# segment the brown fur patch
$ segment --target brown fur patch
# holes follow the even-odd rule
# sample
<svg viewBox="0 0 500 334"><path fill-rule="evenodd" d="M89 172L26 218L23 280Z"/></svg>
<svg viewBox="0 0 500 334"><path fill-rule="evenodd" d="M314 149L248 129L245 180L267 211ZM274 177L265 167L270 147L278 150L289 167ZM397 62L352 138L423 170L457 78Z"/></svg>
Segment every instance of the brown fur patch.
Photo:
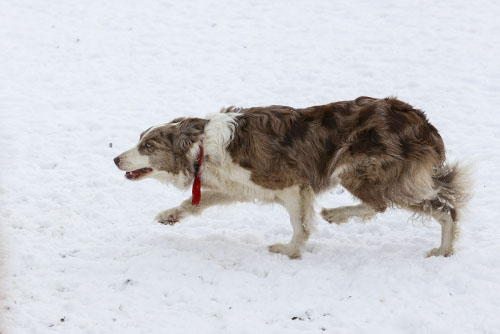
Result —
<svg viewBox="0 0 500 334"><path fill-rule="evenodd" d="M341 166L345 169L340 175L342 185L354 195L378 211L384 211L386 207L394 205L403 206L423 200L412 198L433 190L415 188L428 186L412 181L423 175L432 175L432 169L440 166L444 160L444 146L438 132L428 121L424 113L395 98L379 99L361 97L353 101L345 101L302 109L296 109L285 106L276 106L242 109L238 118L233 140L227 148L234 162L251 172L251 180L262 187L270 189L283 189L297 184L311 187L316 193L328 189L332 182L331 177L335 170Z"/></svg>

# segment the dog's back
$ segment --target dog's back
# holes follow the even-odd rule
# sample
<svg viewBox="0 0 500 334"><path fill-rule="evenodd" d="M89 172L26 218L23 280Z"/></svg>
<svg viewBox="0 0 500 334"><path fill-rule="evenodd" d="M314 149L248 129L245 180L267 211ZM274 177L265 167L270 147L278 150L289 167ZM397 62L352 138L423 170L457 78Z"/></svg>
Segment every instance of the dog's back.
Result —
<svg viewBox="0 0 500 334"><path fill-rule="evenodd" d="M429 170L438 167L445 159L444 145L437 131L427 120L423 113L396 99L377 99L362 97L352 101L339 102L302 109L281 106L241 109L233 139L228 148L234 161L252 173L252 181L263 187L271 189L280 189L297 184L311 186L316 193L329 188L335 180L332 176L338 174L345 182L346 188L350 188L356 196L358 186L347 180L352 176L367 183L387 184L387 191L394 191L389 184L395 182L395 177L417 165ZM372 202L381 209L385 204Z"/></svg>

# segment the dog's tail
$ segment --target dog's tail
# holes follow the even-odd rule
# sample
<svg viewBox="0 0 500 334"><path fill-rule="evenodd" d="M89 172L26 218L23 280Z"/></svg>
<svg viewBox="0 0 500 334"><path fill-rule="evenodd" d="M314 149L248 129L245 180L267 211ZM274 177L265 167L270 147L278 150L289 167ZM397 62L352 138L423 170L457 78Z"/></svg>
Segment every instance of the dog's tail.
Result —
<svg viewBox="0 0 500 334"><path fill-rule="evenodd" d="M459 220L460 216L467 204L471 196L472 189L472 185L470 173L471 168L458 163L448 164L450 163L445 163L435 170L432 177L435 189L437 190L437 199L445 211L449 211L452 219L455 221Z"/></svg>

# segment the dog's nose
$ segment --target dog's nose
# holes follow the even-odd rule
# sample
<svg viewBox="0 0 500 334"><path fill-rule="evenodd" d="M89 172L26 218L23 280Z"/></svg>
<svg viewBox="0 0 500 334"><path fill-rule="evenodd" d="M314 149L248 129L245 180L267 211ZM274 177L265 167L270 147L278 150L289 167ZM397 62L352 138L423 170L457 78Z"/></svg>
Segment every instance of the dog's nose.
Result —
<svg viewBox="0 0 500 334"><path fill-rule="evenodd" d="M114 161L117 166L119 166L120 161L120 157L119 156L115 158L114 157Z"/></svg>

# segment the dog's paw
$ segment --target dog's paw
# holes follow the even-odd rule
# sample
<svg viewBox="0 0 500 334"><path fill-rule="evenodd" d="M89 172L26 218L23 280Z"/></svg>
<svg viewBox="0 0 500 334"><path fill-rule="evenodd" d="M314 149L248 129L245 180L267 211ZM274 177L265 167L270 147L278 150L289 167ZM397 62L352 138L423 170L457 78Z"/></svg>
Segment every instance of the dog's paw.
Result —
<svg viewBox="0 0 500 334"><path fill-rule="evenodd" d="M277 253L281 254L286 255L291 259L297 259L301 257L301 253L299 248L294 245L278 243L268 246L269 251L273 253Z"/></svg>
<svg viewBox="0 0 500 334"><path fill-rule="evenodd" d="M162 224L169 225L173 225L178 222L183 218L184 218L184 215L182 210L178 208L173 208L160 212L155 218L156 221Z"/></svg>
<svg viewBox="0 0 500 334"><path fill-rule="evenodd" d="M449 256L453 255L454 251L453 249L447 248L434 248L427 252L426 257L439 256L449 257Z"/></svg>
<svg viewBox="0 0 500 334"><path fill-rule="evenodd" d="M349 219L349 217L345 215L345 214L340 208L336 208L334 209L322 209L321 214L321 215L328 223L332 223L339 224L346 223Z"/></svg>

